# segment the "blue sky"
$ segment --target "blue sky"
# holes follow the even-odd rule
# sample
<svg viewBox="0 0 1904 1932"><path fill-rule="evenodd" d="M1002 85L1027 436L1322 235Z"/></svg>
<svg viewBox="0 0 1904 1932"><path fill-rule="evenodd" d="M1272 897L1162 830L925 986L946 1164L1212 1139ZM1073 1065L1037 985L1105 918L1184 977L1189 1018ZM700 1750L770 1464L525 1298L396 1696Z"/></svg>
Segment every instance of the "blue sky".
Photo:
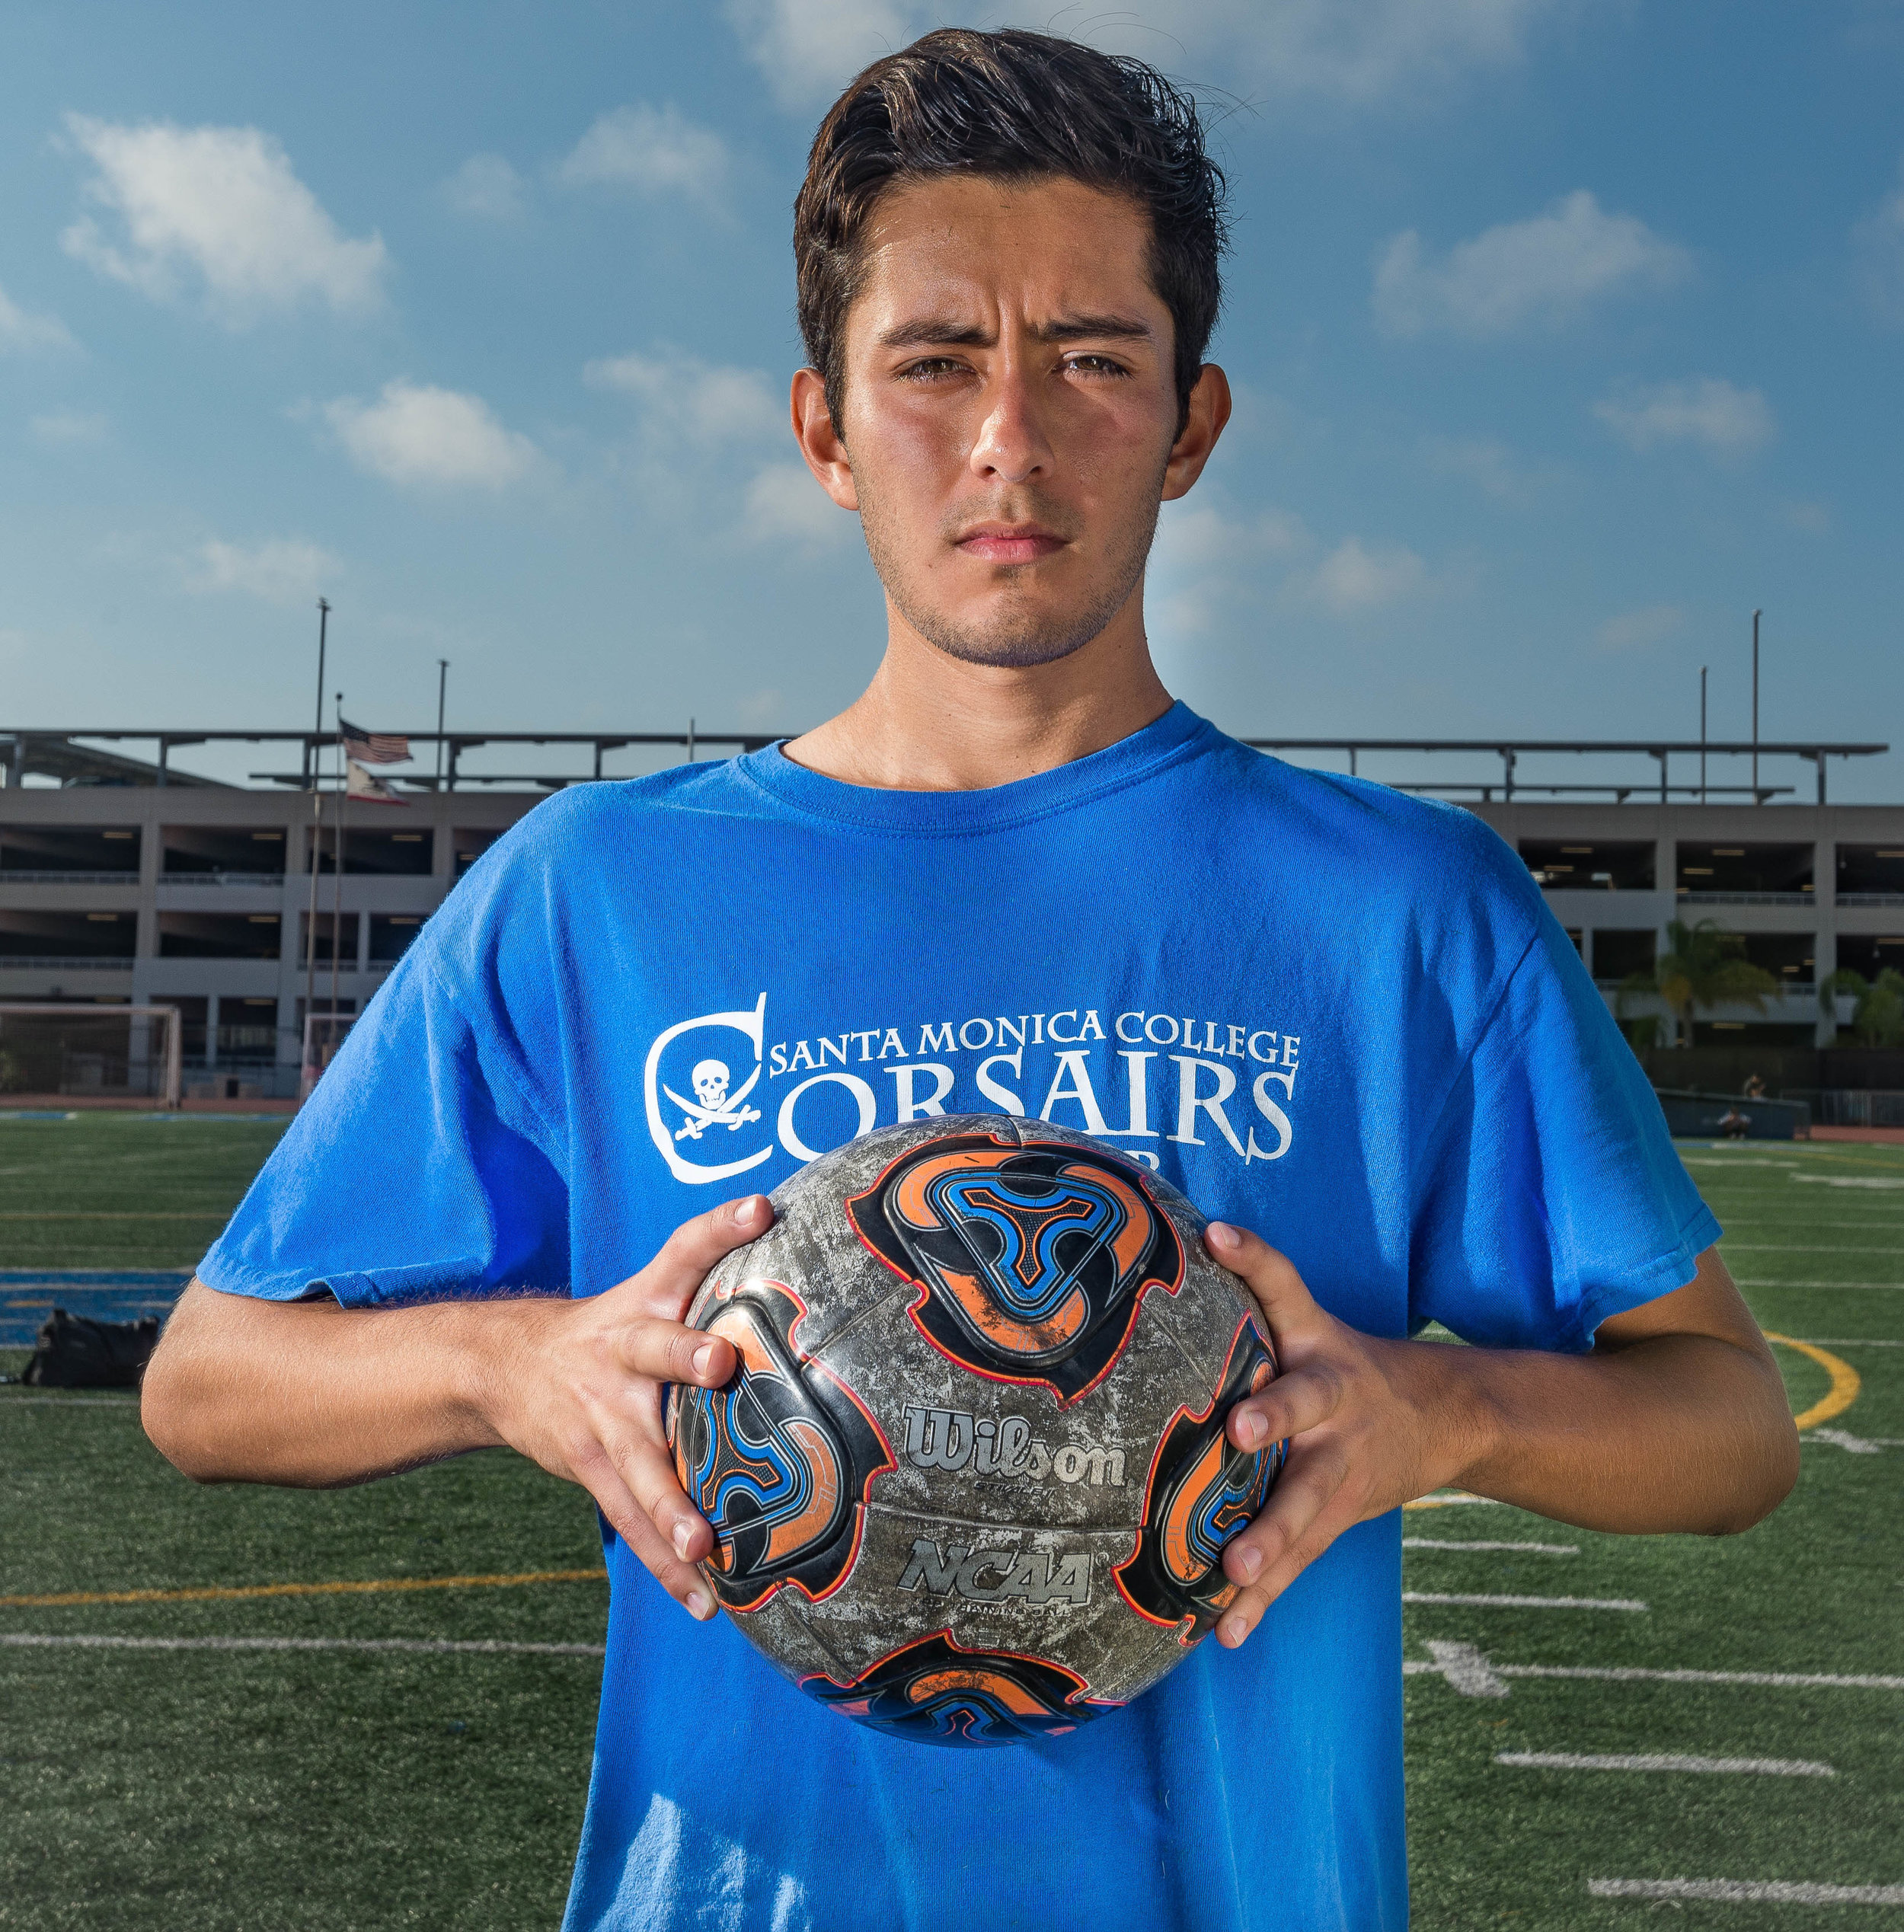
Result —
<svg viewBox="0 0 1904 1932"><path fill-rule="evenodd" d="M783 398L797 361L787 213L817 113L860 62L941 21L1037 24L1144 54L1213 98L1236 217L1225 316L1215 350L1238 389L1238 416L1199 490L1166 515L1149 589L1152 639L1172 688L1239 733L1694 736L1700 665L1711 666L1714 735L1746 730L1750 611L1765 607L1765 733L1904 740L1899 359L1904 337L1904 12L1893 0L1727 5L1555 0L1167 0L1123 11L939 14L902 0L731 0L725 6L11 4L0 36L0 724L302 726L312 711L315 597L331 599L334 679L361 724L398 730L433 722L437 658L451 659L450 719L462 727L799 729L848 701L877 660L883 625L855 525L796 468ZM1904 797L1897 755L1833 777L1839 797Z"/></svg>

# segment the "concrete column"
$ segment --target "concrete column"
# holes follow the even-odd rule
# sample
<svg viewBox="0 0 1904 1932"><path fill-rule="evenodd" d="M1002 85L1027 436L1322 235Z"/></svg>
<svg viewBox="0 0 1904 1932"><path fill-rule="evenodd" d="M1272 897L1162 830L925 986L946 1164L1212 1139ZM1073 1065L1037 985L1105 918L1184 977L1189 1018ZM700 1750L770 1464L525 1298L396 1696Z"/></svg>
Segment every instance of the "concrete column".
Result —
<svg viewBox="0 0 1904 1932"><path fill-rule="evenodd" d="M217 1065L218 1032L219 1023L219 995L215 992L208 995L206 1002L206 1064L208 1071L215 1070Z"/></svg>

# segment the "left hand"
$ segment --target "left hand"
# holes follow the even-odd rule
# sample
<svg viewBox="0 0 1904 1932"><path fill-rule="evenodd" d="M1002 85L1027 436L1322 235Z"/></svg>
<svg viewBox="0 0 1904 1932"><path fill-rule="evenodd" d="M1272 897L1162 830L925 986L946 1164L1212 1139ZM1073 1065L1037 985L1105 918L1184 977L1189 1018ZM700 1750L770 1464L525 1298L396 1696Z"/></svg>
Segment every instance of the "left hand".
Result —
<svg viewBox="0 0 1904 1932"><path fill-rule="evenodd" d="M1247 1231L1214 1221L1204 1236L1211 1257L1241 1278L1258 1304L1274 1342L1279 1373L1260 1394L1236 1403L1226 1426L1230 1441L1248 1450L1286 1438L1288 1458L1265 1509L1224 1550L1223 1570L1240 1591L1216 1627L1219 1643L1232 1649L1245 1641L1270 1603L1344 1531L1457 1478L1474 1451L1455 1418L1457 1351L1371 1337L1337 1320L1318 1305L1289 1259Z"/></svg>

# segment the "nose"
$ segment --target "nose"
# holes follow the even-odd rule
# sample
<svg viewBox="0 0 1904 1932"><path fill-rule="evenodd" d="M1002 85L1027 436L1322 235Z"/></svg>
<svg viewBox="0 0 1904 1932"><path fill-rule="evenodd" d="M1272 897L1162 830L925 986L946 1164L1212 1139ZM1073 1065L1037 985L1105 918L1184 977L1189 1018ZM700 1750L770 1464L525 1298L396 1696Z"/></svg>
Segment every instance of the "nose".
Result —
<svg viewBox="0 0 1904 1932"><path fill-rule="evenodd" d="M980 477L1020 484L1051 470L1053 454L1033 392L1022 369L1007 369L993 375L989 384L986 411L969 458L970 467Z"/></svg>

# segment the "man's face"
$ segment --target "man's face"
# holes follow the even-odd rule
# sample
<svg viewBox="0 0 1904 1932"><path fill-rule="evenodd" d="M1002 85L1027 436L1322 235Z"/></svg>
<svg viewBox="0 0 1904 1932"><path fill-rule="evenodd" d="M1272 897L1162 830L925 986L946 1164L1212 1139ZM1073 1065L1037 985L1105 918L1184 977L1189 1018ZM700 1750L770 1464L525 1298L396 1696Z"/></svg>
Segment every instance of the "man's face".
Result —
<svg viewBox="0 0 1904 1932"><path fill-rule="evenodd" d="M871 554L890 597L912 628L941 651L972 663L1027 666L1062 658L1098 635L1139 588L1161 497L1180 493L1168 473L1177 426L1171 318L1145 273L1148 221L1134 203L1060 178L1023 183L938 179L892 191L879 203L870 226L860 292L847 318L843 436L850 475L829 482L836 499L859 509Z"/></svg>

